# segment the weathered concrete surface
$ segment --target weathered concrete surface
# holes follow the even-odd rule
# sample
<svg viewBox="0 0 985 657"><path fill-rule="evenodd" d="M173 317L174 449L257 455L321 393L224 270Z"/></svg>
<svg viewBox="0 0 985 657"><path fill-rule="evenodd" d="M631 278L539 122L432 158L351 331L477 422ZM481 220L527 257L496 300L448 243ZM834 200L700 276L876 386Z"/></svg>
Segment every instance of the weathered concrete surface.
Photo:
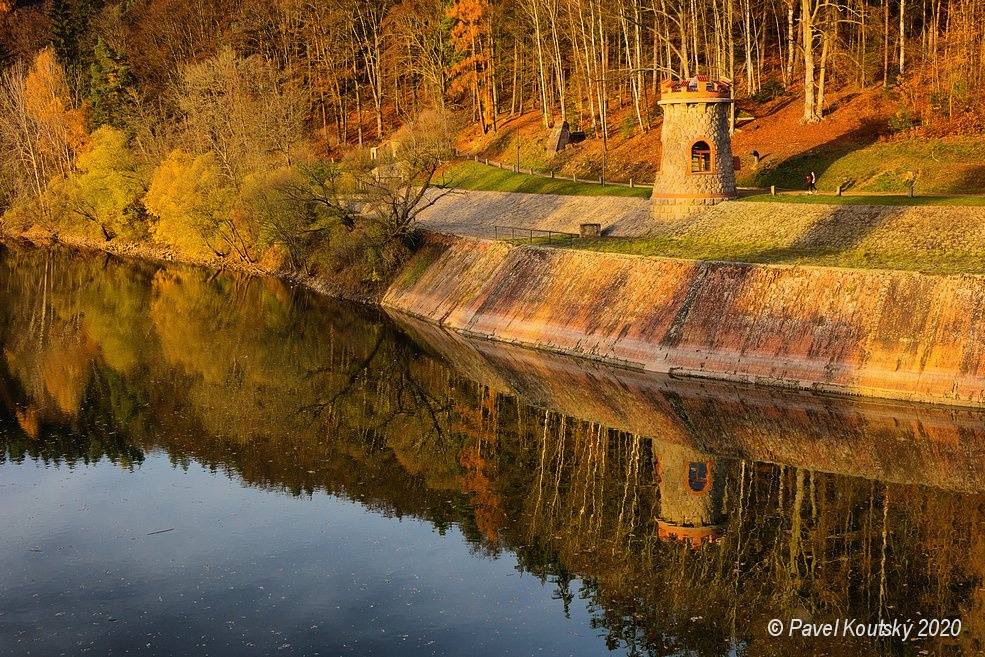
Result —
<svg viewBox="0 0 985 657"><path fill-rule="evenodd" d="M554 351L649 371L859 395L985 406L985 276L930 276L912 272L773 266L650 258L557 249L512 246L497 242L451 238L432 242L413 259L383 297L384 306L435 322L465 334Z"/></svg>
<svg viewBox="0 0 985 657"><path fill-rule="evenodd" d="M974 492L985 491L985 410L872 399L849 399L800 391L774 390L696 379L684 379L611 367L566 356L467 337L396 312L392 317L424 348L449 362L461 375L550 411L665 443L679 444L720 457L752 460L897 483L927 485L950 490Z"/></svg>
<svg viewBox="0 0 985 657"><path fill-rule="evenodd" d="M650 204L647 199L628 197L596 197L457 190L440 198L434 205L421 213L419 220L422 227L435 232L476 237L494 237L494 225L578 233L580 223L599 223L612 235L641 235L654 225L650 215Z"/></svg>

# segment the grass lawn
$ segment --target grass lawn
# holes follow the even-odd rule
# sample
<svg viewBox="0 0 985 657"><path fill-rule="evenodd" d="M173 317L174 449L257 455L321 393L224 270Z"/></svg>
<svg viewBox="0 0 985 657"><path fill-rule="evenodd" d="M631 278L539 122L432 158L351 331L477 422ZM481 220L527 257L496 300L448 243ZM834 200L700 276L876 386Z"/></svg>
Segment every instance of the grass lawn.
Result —
<svg viewBox="0 0 985 657"><path fill-rule="evenodd" d="M554 179L522 174L472 161L455 162L445 169L438 177L439 183L443 180L445 185L459 189L544 194L594 196L607 196L649 198L651 192L649 188L634 188L583 182L574 182L559 178Z"/></svg>
<svg viewBox="0 0 985 657"><path fill-rule="evenodd" d="M912 198L905 195L886 194L880 195L855 195L851 194L840 196L833 194L819 194L814 195L800 194L778 194L774 196L767 194L759 194L743 197L743 201L771 203L791 203L845 205L911 206L940 205L979 206L985 206L985 195L945 195L923 196L917 195Z"/></svg>
<svg viewBox="0 0 985 657"><path fill-rule="evenodd" d="M628 254L770 264L805 265L874 269L914 270L937 274L985 273L985 210L941 206L873 208L870 202L867 206L815 204L810 202L781 208L769 202L724 204L689 218L655 225L653 234L644 236L554 240L556 246Z"/></svg>
<svg viewBox="0 0 985 657"><path fill-rule="evenodd" d="M843 251L828 250L820 248L777 247L768 243L754 244L745 243L733 244L707 240L656 236L658 237L582 239L569 238L560 243L556 237L551 246L606 252L703 260L773 264L822 266L864 269L889 269L919 271L930 274L985 274L985 254L951 253L945 251L918 253L901 249L880 252L863 249L850 249ZM540 241L540 245L548 245L546 241Z"/></svg>
<svg viewBox="0 0 985 657"><path fill-rule="evenodd" d="M742 185L764 187L772 185L786 189L803 189L805 175L814 170L818 177L818 188L831 191L846 180L851 181L851 190L858 192L888 192L903 194L906 190L906 180L916 175L916 194L952 194L956 195L985 193L985 140L977 137L953 137L944 139L914 139L865 143L838 141L823 145L779 162L768 162L760 170L750 169L740 172L739 181Z"/></svg>

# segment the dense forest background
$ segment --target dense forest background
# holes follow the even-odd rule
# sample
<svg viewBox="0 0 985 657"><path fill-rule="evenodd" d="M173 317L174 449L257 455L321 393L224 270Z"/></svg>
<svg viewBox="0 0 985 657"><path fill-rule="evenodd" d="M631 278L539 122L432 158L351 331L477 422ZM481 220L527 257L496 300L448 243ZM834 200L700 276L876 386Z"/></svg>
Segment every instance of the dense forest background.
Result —
<svg viewBox="0 0 985 657"><path fill-rule="evenodd" d="M560 118L604 134L611 104L632 103L640 130L651 126L653 100L660 78L703 74L735 80L739 95L763 98L793 85L803 89L805 121L817 120L823 114L825 93L831 86L906 85L922 98L910 99L925 121L974 111L975 90L980 83L985 44L977 27L985 10L978 2L963 0L421 0L259 0L198 3L179 0L53 0L19 3L3 0L2 61L30 59L51 46L76 98L93 100L93 123L120 122L128 118L105 101L106 84L115 82L155 118L175 118L183 109L173 91L188 68L228 51L246 59L254 55L274 70L277 81L303 95L311 126L334 143L378 139L394 119L411 115L424 106L468 106L474 120L493 130L500 116L536 107L548 125Z"/></svg>
<svg viewBox="0 0 985 657"><path fill-rule="evenodd" d="M760 104L781 95L803 105L802 123L823 122L828 99L835 89L884 87L897 107L895 129L943 133L980 131L982 111L975 95L982 78L985 43L978 29L985 6L976 0L218 0L46 0L42 2L0 1L0 204L7 226L88 233L93 239L146 238L191 253L232 257L251 263L268 257L298 265L341 270L358 263L358 278L376 278L406 250L406 235L422 199L402 193L399 181L430 179L450 149L450 138L466 125L493 134L508 117L536 111L545 127L565 121L603 145L613 132L647 133L660 125L656 97L660 79L704 74L732 79L739 99ZM379 186L378 165L358 148L376 145L402 128L399 144L414 143L399 159L412 162ZM352 211L352 190L377 211L373 222L360 221L368 213ZM312 262L317 253L332 253L327 262Z"/></svg>

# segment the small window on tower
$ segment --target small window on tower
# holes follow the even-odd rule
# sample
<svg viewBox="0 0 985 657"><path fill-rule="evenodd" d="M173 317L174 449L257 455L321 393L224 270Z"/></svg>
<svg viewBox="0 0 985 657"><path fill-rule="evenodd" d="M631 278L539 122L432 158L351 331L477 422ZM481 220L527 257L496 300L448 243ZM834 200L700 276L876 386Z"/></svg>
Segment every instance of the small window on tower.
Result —
<svg viewBox="0 0 985 657"><path fill-rule="evenodd" d="M707 142L703 141L698 141L692 146L691 153L691 173L705 173L711 171L711 149Z"/></svg>

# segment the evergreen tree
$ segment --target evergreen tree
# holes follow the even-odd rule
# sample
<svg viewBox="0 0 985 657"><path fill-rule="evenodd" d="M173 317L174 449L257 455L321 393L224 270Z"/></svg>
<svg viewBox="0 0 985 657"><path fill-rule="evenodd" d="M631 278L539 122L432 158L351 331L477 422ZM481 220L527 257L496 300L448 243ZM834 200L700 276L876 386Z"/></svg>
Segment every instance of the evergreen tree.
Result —
<svg viewBox="0 0 985 657"><path fill-rule="evenodd" d="M51 43L61 64L67 68L77 61L79 29L72 7L69 0L51 0L48 10L49 17L51 24Z"/></svg>
<svg viewBox="0 0 985 657"><path fill-rule="evenodd" d="M87 84L88 78L85 74L91 60L90 54L93 50L92 42L95 32L91 29L92 20L99 12L104 4L102 0L48 0L47 11L51 26L51 44L73 87ZM80 95L84 95L88 92L84 87L73 89Z"/></svg>
<svg viewBox="0 0 985 657"><path fill-rule="evenodd" d="M124 56L116 51L100 38L94 50L94 58L90 68L90 89L89 98L91 106L90 120L93 127L108 125L118 128L124 129L133 112L136 96L136 90L129 66Z"/></svg>

